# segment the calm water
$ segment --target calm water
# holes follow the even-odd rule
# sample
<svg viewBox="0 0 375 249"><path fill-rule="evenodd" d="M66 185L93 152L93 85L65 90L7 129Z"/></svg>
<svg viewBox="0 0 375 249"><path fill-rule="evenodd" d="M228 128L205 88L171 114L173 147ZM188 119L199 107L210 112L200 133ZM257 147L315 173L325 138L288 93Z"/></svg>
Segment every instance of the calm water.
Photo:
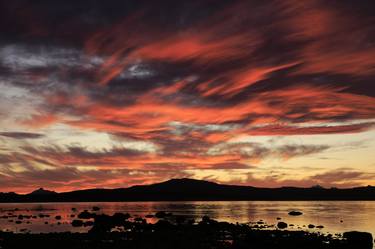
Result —
<svg viewBox="0 0 375 249"><path fill-rule="evenodd" d="M15 215L30 215L49 214L50 217L31 219L23 219L21 224L16 224L17 218L0 218L0 230L9 230L17 232L23 231L26 229L34 233L57 231L55 232L68 231L87 231L88 228L73 228L70 224L72 214L76 215L80 212L86 209L91 210L93 206L97 206L102 209L96 213L101 213L112 214L116 212L128 212L134 217L141 216L143 217L148 214L153 214L157 211L166 211L171 212L176 215L183 215L199 220L202 216L207 215L217 220L224 221L244 223L262 220L269 224L277 224L276 218L279 217L284 221L290 224L295 224L296 230L299 225L303 229L314 231L318 231L318 229L308 229L302 225L312 224L325 226L322 232L338 233L351 230L368 231L375 235L375 202L367 201L358 202L352 201L298 201L294 202L278 201L247 201L229 202L218 202L124 202L108 203L104 202L88 203L43 203L21 204L0 204L0 217L12 213ZM289 216L288 212L293 210L303 211L303 215L295 217ZM62 219L59 221L55 219L55 215L61 215ZM155 222L155 219L148 219L149 222ZM71 211L75 207L78 211ZM14 211L17 207L18 211Z"/></svg>

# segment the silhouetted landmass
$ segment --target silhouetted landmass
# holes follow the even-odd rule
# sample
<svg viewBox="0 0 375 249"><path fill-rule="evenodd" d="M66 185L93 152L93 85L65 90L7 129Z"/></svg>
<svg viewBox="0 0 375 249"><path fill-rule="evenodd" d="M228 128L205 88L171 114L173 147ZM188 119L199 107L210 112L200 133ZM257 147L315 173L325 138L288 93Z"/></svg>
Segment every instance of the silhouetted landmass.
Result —
<svg viewBox="0 0 375 249"><path fill-rule="evenodd" d="M247 186L240 186L219 184L207 181L188 179L172 179L165 182L154 184L115 189L91 189L60 193L40 189L29 194L24 195L13 193L0 193L0 202L73 202L96 201L197 201L234 200L375 200L375 187L369 186L344 189L315 187L309 188L286 187L276 188L259 188Z"/></svg>

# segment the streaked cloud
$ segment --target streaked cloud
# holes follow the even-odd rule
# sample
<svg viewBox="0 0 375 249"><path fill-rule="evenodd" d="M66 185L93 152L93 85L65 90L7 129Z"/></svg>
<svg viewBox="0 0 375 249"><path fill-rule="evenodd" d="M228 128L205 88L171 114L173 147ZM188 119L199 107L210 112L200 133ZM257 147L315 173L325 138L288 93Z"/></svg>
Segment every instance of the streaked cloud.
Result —
<svg viewBox="0 0 375 249"><path fill-rule="evenodd" d="M233 170L242 183L251 169L250 179L257 183L266 182L271 186L294 184L300 185L313 183L342 186L372 183L370 166L374 163L370 152L375 145L371 140L375 133L375 90L373 82L375 74L375 36L372 1L357 1L351 0L328 2L317 0L297 1L293 0L261 2L257 1L217 1L214 5L208 1L190 1L183 4L170 0L94 2L87 0L70 3L62 2L17 0L1 5L0 18L0 129L0 173L9 189L30 186L40 173L41 184L63 189L55 176L60 175L70 181L68 188L72 189L84 186L105 186L109 187L157 181L174 176L186 176L224 181L232 181L226 175ZM295 179L286 176L300 167L308 168ZM91 176L88 180L78 181L85 172ZM285 166L276 174L270 172L281 166ZM333 177L335 172L345 180L341 181ZM314 171L315 167L326 171Z"/></svg>

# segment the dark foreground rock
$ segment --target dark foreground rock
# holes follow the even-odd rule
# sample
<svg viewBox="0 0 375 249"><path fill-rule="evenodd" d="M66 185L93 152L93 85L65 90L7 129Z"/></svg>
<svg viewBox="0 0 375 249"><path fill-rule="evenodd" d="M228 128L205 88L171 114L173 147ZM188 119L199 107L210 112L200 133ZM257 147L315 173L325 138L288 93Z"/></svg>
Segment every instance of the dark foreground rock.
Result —
<svg viewBox="0 0 375 249"><path fill-rule="evenodd" d="M349 232L345 232L343 235L343 236L349 243L358 245L358 248L365 248L372 249L373 247L373 238L371 234L366 232L362 232L353 231Z"/></svg>
<svg viewBox="0 0 375 249"><path fill-rule="evenodd" d="M28 248L53 249L77 249L86 248L115 249L119 248L136 249L243 249L251 248L260 249L372 249L372 237L370 233L352 232L346 233L341 237L317 233L312 233L304 231L272 230L262 230L243 224L234 224L216 221L206 216L197 223L193 223L188 220L176 223L172 223L166 219L160 219L156 224L149 224L143 219L129 221L130 215L117 213L111 216L105 215L97 215L94 219L93 226L88 233L62 233L36 234L0 232L0 249L23 249ZM82 221L75 220L72 225L84 226Z"/></svg>

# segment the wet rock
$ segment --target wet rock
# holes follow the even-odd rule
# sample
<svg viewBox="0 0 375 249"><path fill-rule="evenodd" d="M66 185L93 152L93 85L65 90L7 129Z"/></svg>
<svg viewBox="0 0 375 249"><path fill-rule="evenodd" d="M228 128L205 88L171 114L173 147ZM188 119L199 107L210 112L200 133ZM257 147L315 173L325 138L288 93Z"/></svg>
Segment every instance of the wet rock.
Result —
<svg viewBox="0 0 375 249"><path fill-rule="evenodd" d="M78 213L78 218L82 219L86 219L95 218L96 214L88 212L86 209L85 211L84 211L79 214Z"/></svg>
<svg viewBox="0 0 375 249"><path fill-rule="evenodd" d="M99 211L100 209L100 207L94 206L92 208L93 211Z"/></svg>
<svg viewBox="0 0 375 249"><path fill-rule="evenodd" d="M73 227L82 227L84 223L82 220L73 220L71 224L72 224Z"/></svg>
<svg viewBox="0 0 375 249"><path fill-rule="evenodd" d="M298 211L292 211L288 213L289 215L294 216L299 216L303 214L302 212Z"/></svg>
<svg viewBox="0 0 375 249"><path fill-rule="evenodd" d="M88 226L93 226L94 224L94 222L92 221L87 221L85 222L84 222L83 226L87 227Z"/></svg>
<svg viewBox="0 0 375 249"><path fill-rule="evenodd" d="M343 236L347 241L349 245L350 246L348 247L353 246L353 248L370 249L374 248L373 247L373 238L371 234L372 233L353 231L349 232L345 232L343 235Z"/></svg>
<svg viewBox="0 0 375 249"><path fill-rule="evenodd" d="M125 213L116 213L112 216L113 218L113 219L122 221L127 220L132 217L131 216L129 213L127 213L123 214Z"/></svg>
<svg viewBox="0 0 375 249"><path fill-rule="evenodd" d="M288 227L288 224L284 222L279 222L278 221L277 226L279 229L284 229Z"/></svg>

